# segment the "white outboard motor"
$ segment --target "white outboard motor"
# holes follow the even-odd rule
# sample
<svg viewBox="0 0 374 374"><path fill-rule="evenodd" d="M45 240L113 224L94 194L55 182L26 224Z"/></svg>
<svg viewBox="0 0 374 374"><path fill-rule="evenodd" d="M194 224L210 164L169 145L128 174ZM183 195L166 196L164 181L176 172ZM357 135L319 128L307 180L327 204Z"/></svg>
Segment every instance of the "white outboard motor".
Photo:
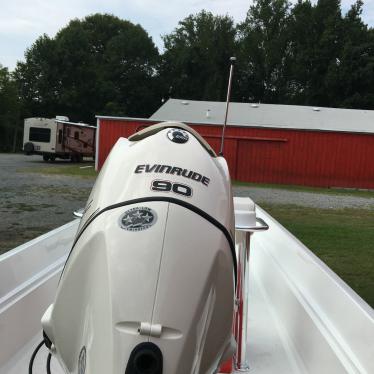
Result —
<svg viewBox="0 0 374 374"><path fill-rule="evenodd" d="M45 342L68 374L212 374L217 372L220 364L233 354L232 326L234 307L235 281L234 217L230 178L226 162L222 157L218 157L202 137L189 127L181 123L169 122L149 127L127 139L121 138L113 148L98 177L87 204L73 245L60 280L55 301L47 310L42 320Z"/></svg>

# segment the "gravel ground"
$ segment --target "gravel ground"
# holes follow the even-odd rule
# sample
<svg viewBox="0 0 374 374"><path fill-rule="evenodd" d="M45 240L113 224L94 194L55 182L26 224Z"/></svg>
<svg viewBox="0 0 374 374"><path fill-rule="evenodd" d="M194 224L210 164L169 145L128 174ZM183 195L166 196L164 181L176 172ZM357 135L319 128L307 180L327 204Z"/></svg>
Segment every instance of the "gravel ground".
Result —
<svg viewBox="0 0 374 374"><path fill-rule="evenodd" d="M52 164L43 162L41 156L27 156L20 154L0 154L0 210L1 214L0 229L0 253L4 252L37 236L72 220L73 218L72 211L84 206L93 184L94 180L75 177L56 175L46 175L34 173L27 173L27 168L33 168L50 167ZM58 168L71 163L64 161L57 161L54 164Z"/></svg>
<svg viewBox="0 0 374 374"><path fill-rule="evenodd" d="M250 196L254 201L260 205L262 203L273 204L296 205L314 208L327 209L343 209L347 208L368 209L374 209L374 198L370 198L344 195L335 195L319 193L293 191L289 191L284 189L262 188L254 187L241 187L234 187L233 192L235 196Z"/></svg>
<svg viewBox="0 0 374 374"><path fill-rule="evenodd" d="M27 156L19 154L0 154L0 210L2 217L0 223L0 253L4 252L37 236L72 220L72 212L76 209L84 206L95 179L87 179L69 176L28 173L27 168L54 167L62 167L71 163L64 161L57 161L53 164L43 162L41 156ZM234 196L249 196L260 205L265 202L269 204L294 204L309 207L328 209L356 208L365 209L374 209L374 198L366 198L362 197L329 195L317 193L290 191L282 189L277 189L239 186L234 188ZM84 166L92 165L87 162Z"/></svg>

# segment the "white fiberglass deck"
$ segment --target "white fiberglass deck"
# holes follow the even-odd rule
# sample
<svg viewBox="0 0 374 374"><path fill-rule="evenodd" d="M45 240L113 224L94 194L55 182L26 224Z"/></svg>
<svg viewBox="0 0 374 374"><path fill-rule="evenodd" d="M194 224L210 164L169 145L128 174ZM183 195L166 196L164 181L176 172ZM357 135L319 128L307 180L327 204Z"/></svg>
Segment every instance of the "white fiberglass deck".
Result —
<svg viewBox="0 0 374 374"><path fill-rule="evenodd" d="M265 300L258 286L253 283L251 291L253 303L251 301L250 336L250 343L249 350L251 361L251 373L261 373L265 374L276 373L299 373L295 366L292 356L285 347L270 309ZM15 374L26 373L31 355L36 346L42 340L41 331L30 341L10 360L6 366L0 369L0 374ZM46 374L46 365L47 351L44 346L43 349L38 355L34 365L34 374ZM51 368L52 374L64 374L56 360L52 359L52 364Z"/></svg>
<svg viewBox="0 0 374 374"><path fill-rule="evenodd" d="M270 216L258 208L258 215L270 225L269 231L255 234L251 246L251 261L249 301L249 324L248 345L250 373L258 374L277 373L314 373L318 374L374 373L374 311L327 267ZM77 226L75 221L0 257L0 374L26 373L31 354L37 344L41 341L40 318L44 310L52 301L59 274ZM35 362L34 373L45 373L46 351L43 347ZM63 373L56 361L52 358L52 374Z"/></svg>

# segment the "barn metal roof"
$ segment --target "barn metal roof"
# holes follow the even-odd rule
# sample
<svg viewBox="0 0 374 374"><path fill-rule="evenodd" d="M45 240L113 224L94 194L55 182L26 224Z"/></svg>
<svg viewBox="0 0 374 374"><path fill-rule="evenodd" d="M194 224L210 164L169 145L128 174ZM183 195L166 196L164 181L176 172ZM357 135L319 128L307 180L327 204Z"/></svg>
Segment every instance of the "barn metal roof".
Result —
<svg viewBox="0 0 374 374"><path fill-rule="evenodd" d="M331 131L363 133L374 133L374 111L368 110L342 109L334 108L271 104L253 103L240 103L232 102L230 106L228 118L228 125L236 126L282 128L308 130ZM164 121L168 120L177 121L183 121L189 123L212 124L222 124L224 120L225 108L226 102L199 101L176 99L169 99L166 103L161 106L149 119Z"/></svg>

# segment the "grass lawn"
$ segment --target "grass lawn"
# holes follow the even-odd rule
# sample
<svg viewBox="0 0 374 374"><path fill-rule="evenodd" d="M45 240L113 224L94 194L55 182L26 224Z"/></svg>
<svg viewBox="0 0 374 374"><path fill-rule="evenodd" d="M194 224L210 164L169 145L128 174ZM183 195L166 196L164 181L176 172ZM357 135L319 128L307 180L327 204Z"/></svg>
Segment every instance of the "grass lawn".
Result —
<svg viewBox="0 0 374 374"><path fill-rule="evenodd" d="M242 186L247 187L279 189L282 189L290 191L303 192L320 193L329 195L333 195L354 196L361 197L374 198L374 190L366 190L343 188L330 188L312 187L296 185L270 184L258 183L242 182L233 180L232 182L233 186L238 187Z"/></svg>
<svg viewBox="0 0 374 374"><path fill-rule="evenodd" d="M259 205L267 211L317 255L370 305L374 308L374 210L349 209L339 210L306 208L292 205L268 205L264 203Z"/></svg>
<svg viewBox="0 0 374 374"><path fill-rule="evenodd" d="M37 173L53 175L62 175L75 176L85 178L94 178L99 174L95 170L94 166L83 163L84 164L62 165L58 165L47 167L33 167L16 170L18 172L33 173Z"/></svg>

